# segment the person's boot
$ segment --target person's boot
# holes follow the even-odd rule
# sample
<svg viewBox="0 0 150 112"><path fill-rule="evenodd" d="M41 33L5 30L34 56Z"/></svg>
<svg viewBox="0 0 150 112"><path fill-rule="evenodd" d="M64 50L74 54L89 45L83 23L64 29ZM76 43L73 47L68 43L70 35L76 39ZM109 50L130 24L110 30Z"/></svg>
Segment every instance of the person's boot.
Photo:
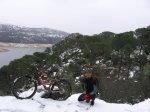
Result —
<svg viewBox="0 0 150 112"><path fill-rule="evenodd" d="M92 106L94 105L94 101L93 99L90 103L91 107Z"/></svg>

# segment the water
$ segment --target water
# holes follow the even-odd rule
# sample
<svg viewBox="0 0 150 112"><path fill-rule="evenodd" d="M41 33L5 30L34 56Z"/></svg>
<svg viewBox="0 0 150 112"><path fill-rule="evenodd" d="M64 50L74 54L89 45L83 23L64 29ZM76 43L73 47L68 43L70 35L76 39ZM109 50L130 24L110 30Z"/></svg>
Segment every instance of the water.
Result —
<svg viewBox="0 0 150 112"><path fill-rule="evenodd" d="M0 68L5 65L8 65L12 60L21 58L22 57L27 54L31 55L32 54L35 52L42 52L46 49L44 48L23 48L9 47L0 47L1 48L10 50L7 52L0 52Z"/></svg>

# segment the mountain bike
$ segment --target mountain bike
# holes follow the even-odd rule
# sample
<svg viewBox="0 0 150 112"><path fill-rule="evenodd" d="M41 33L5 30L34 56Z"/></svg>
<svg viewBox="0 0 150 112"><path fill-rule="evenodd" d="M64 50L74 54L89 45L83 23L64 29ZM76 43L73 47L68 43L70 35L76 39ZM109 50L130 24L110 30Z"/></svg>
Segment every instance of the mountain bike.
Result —
<svg viewBox="0 0 150 112"><path fill-rule="evenodd" d="M37 67L32 75L25 75L15 79L12 86L12 94L18 99L28 99L33 97L37 91L38 86L41 85L42 85L45 91L49 94L50 94L51 98L55 100L66 100L70 95L71 97L72 89L70 83L66 79L60 78L54 75L53 77L48 77L48 73L46 72L40 71Z"/></svg>

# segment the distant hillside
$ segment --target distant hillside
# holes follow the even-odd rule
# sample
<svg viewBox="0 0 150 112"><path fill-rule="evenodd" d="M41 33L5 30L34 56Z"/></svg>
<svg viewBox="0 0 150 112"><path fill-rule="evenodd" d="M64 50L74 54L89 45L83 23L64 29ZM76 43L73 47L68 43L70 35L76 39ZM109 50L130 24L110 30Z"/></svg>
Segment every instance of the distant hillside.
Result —
<svg viewBox="0 0 150 112"><path fill-rule="evenodd" d="M65 38L67 35L68 37L68 33L62 31L46 28L33 28L23 27L12 25L4 24L0 24L0 42L4 42L21 43L32 44L36 43L43 44L53 44L58 42Z"/></svg>

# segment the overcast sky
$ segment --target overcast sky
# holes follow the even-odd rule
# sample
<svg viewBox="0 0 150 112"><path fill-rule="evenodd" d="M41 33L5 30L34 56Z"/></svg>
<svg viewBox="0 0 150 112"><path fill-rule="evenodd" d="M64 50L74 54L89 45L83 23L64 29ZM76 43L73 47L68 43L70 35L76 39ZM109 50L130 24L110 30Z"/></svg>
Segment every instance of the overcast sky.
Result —
<svg viewBox="0 0 150 112"><path fill-rule="evenodd" d="M4 23L24 26L31 27L46 27L60 30L65 31L69 33L73 33L78 32L84 34L92 35L93 34L98 34L104 31L111 31L115 33L118 33L127 31L134 30L140 27L145 27L149 25L150 25L150 0L0 0L0 23Z"/></svg>

